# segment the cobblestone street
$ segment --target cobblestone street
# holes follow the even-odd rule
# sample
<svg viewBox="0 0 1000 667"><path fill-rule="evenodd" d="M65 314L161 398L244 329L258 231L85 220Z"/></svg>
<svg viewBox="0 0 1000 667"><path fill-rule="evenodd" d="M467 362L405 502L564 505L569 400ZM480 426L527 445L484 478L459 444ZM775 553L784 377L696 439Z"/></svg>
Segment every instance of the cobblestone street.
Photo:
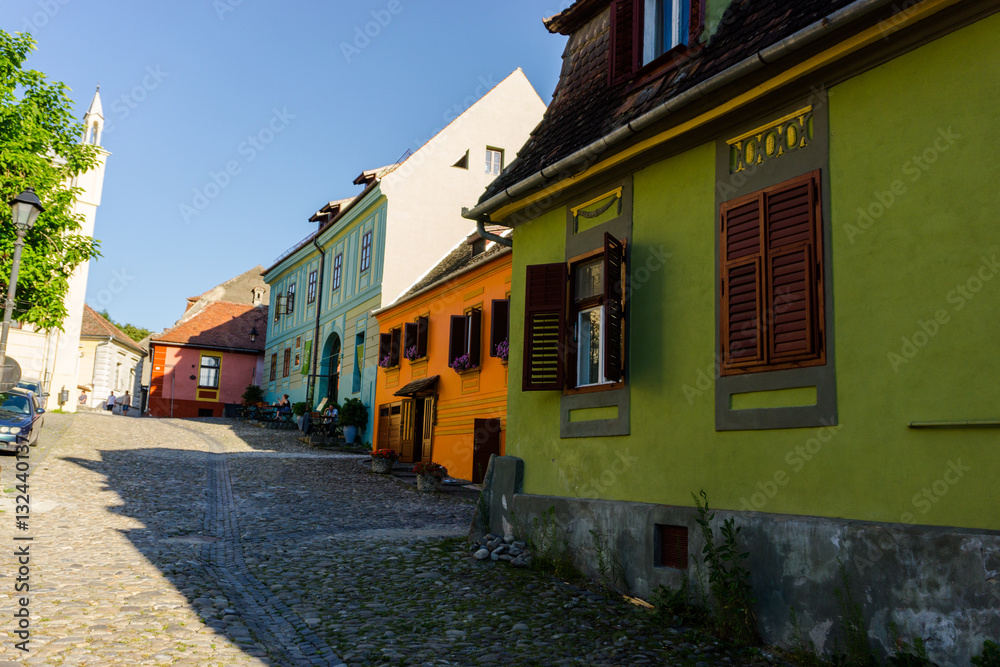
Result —
<svg viewBox="0 0 1000 667"><path fill-rule="evenodd" d="M268 430L222 420L188 421L49 414L39 445L31 453L29 531L15 530L15 457L1 458L3 488L0 534L7 545L0 596L3 612L1 665L379 665L743 664L744 660L709 643L695 644L685 632L656 625L645 609L562 582L540 572L470 559L466 537L474 501L451 494L419 494L409 484L365 470L366 456L321 452L296 440L296 432ZM15 594L15 548L30 544L30 592ZM30 640L27 654L16 648L19 597L29 597Z"/></svg>

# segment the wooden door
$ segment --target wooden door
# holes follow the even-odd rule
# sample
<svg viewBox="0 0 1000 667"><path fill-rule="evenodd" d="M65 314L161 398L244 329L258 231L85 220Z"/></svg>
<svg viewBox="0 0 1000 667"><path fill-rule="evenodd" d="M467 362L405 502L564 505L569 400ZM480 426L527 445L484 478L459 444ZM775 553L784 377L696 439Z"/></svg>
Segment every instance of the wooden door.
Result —
<svg viewBox="0 0 1000 667"><path fill-rule="evenodd" d="M388 448L393 450L402 455L400 437L401 415L401 402L397 402L389 404L384 404L379 407L378 438L377 440L379 448Z"/></svg>
<svg viewBox="0 0 1000 667"><path fill-rule="evenodd" d="M500 455L500 447L501 421L497 419L474 419L474 428L473 459L472 482L478 484L483 481L490 458L493 454Z"/></svg>
<svg viewBox="0 0 1000 667"><path fill-rule="evenodd" d="M414 401L411 399L404 399L401 404L400 424L399 428L401 448L401 460L404 462L414 462L414 440L413 436L414 428Z"/></svg>
<svg viewBox="0 0 1000 667"><path fill-rule="evenodd" d="M423 401L423 412L421 441L421 460L427 462L431 462L433 432L434 410L434 397L426 397L422 399L417 399Z"/></svg>

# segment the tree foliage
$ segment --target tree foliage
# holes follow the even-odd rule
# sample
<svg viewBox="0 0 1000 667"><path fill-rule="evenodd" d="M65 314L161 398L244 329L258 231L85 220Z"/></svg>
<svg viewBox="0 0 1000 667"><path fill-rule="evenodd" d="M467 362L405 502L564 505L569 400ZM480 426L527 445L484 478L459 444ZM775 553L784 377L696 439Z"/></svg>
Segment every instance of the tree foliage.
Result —
<svg viewBox="0 0 1000 667"><path fill-rule="evenodd" d="M99 311L99 314L119 329L135 342L140 342L153 331L130 323L121 323L112 319L107 309Z"/></svg>
<svg viewBox="0 0 1000 667"><path fill-rule="evenodd" d="M34 188L45 209L26 236L18 280L14 318L45 329L60 328L67 313L64 303L69 277L78 266L99 255L99 243L88 236L76 233L81 229L82 215L73 213L74 202L81 189L70 186L75 178L98 165L99 147L81 143L85 127L75 119L65 84L48 80L43 73L23 68L26 58L35 47L35 40L28 34L10 34L0 29L0 197L4 205L0 209L0 288L6 295L12 262L15 232L6 204L28 187Z"/></svg>

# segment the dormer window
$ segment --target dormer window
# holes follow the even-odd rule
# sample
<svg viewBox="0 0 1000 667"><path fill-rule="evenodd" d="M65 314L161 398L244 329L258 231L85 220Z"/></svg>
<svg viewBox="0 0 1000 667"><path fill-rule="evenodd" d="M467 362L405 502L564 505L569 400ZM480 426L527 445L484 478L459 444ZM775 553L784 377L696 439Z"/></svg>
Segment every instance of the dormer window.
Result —
<svg viewBox="0 0 1000 667"><path fill-rule="evenodd" d="M690 0L644 0L643 65L650 63L661 55L680 45L685 45L689 42Z"/></svg>
<svg viewBox="0 0 1000 667"><path fill-rule="evenodd" d="M689 45L694 45L703 28L703 0L613 0L611 7L610 74L610 84L616 85L632 78L643 69L650 65L650 71L679 62L682 55L687 52Z"/></svg>

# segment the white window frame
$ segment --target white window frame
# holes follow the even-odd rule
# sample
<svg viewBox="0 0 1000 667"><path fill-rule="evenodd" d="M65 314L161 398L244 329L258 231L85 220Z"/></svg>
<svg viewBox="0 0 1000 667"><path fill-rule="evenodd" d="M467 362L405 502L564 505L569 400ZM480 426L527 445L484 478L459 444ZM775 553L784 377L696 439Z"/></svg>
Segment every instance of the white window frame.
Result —
<svg viewBox="0 0 1000 667"><path fill-rule="evenodd" d="M604 345L605 309L604 303L589 307L578 311L576 326L577 331L576 388L587 387L609 384L603 374L605 350ZM589 320L589 314L595 310L599 311L599 319L597 337L599 349L598 368L597 373L598 381L584 384L580 382L585 350L587 354L587 361L589 366L589 346L584 350L582 336L584 315Z"/></svg>
<svg viewBox="0 0 1000 667"><path fill-rule="evenodd" d="M497 175L503 170L503 161L504 151L501 149L487 147L486 152L486 174Z"/></svg>
<svg viewBox="0 0 1000 667"><path fill-rule="evenodd" d="M642 64L645 65L679 45L688 43L687 36L682 34L681 12L682 6L687 8L689 26L690 24L690 0L645 0L642 55ZM670 3L673 19L669 39L665 39L661 28L664 3Z"/></svg>

